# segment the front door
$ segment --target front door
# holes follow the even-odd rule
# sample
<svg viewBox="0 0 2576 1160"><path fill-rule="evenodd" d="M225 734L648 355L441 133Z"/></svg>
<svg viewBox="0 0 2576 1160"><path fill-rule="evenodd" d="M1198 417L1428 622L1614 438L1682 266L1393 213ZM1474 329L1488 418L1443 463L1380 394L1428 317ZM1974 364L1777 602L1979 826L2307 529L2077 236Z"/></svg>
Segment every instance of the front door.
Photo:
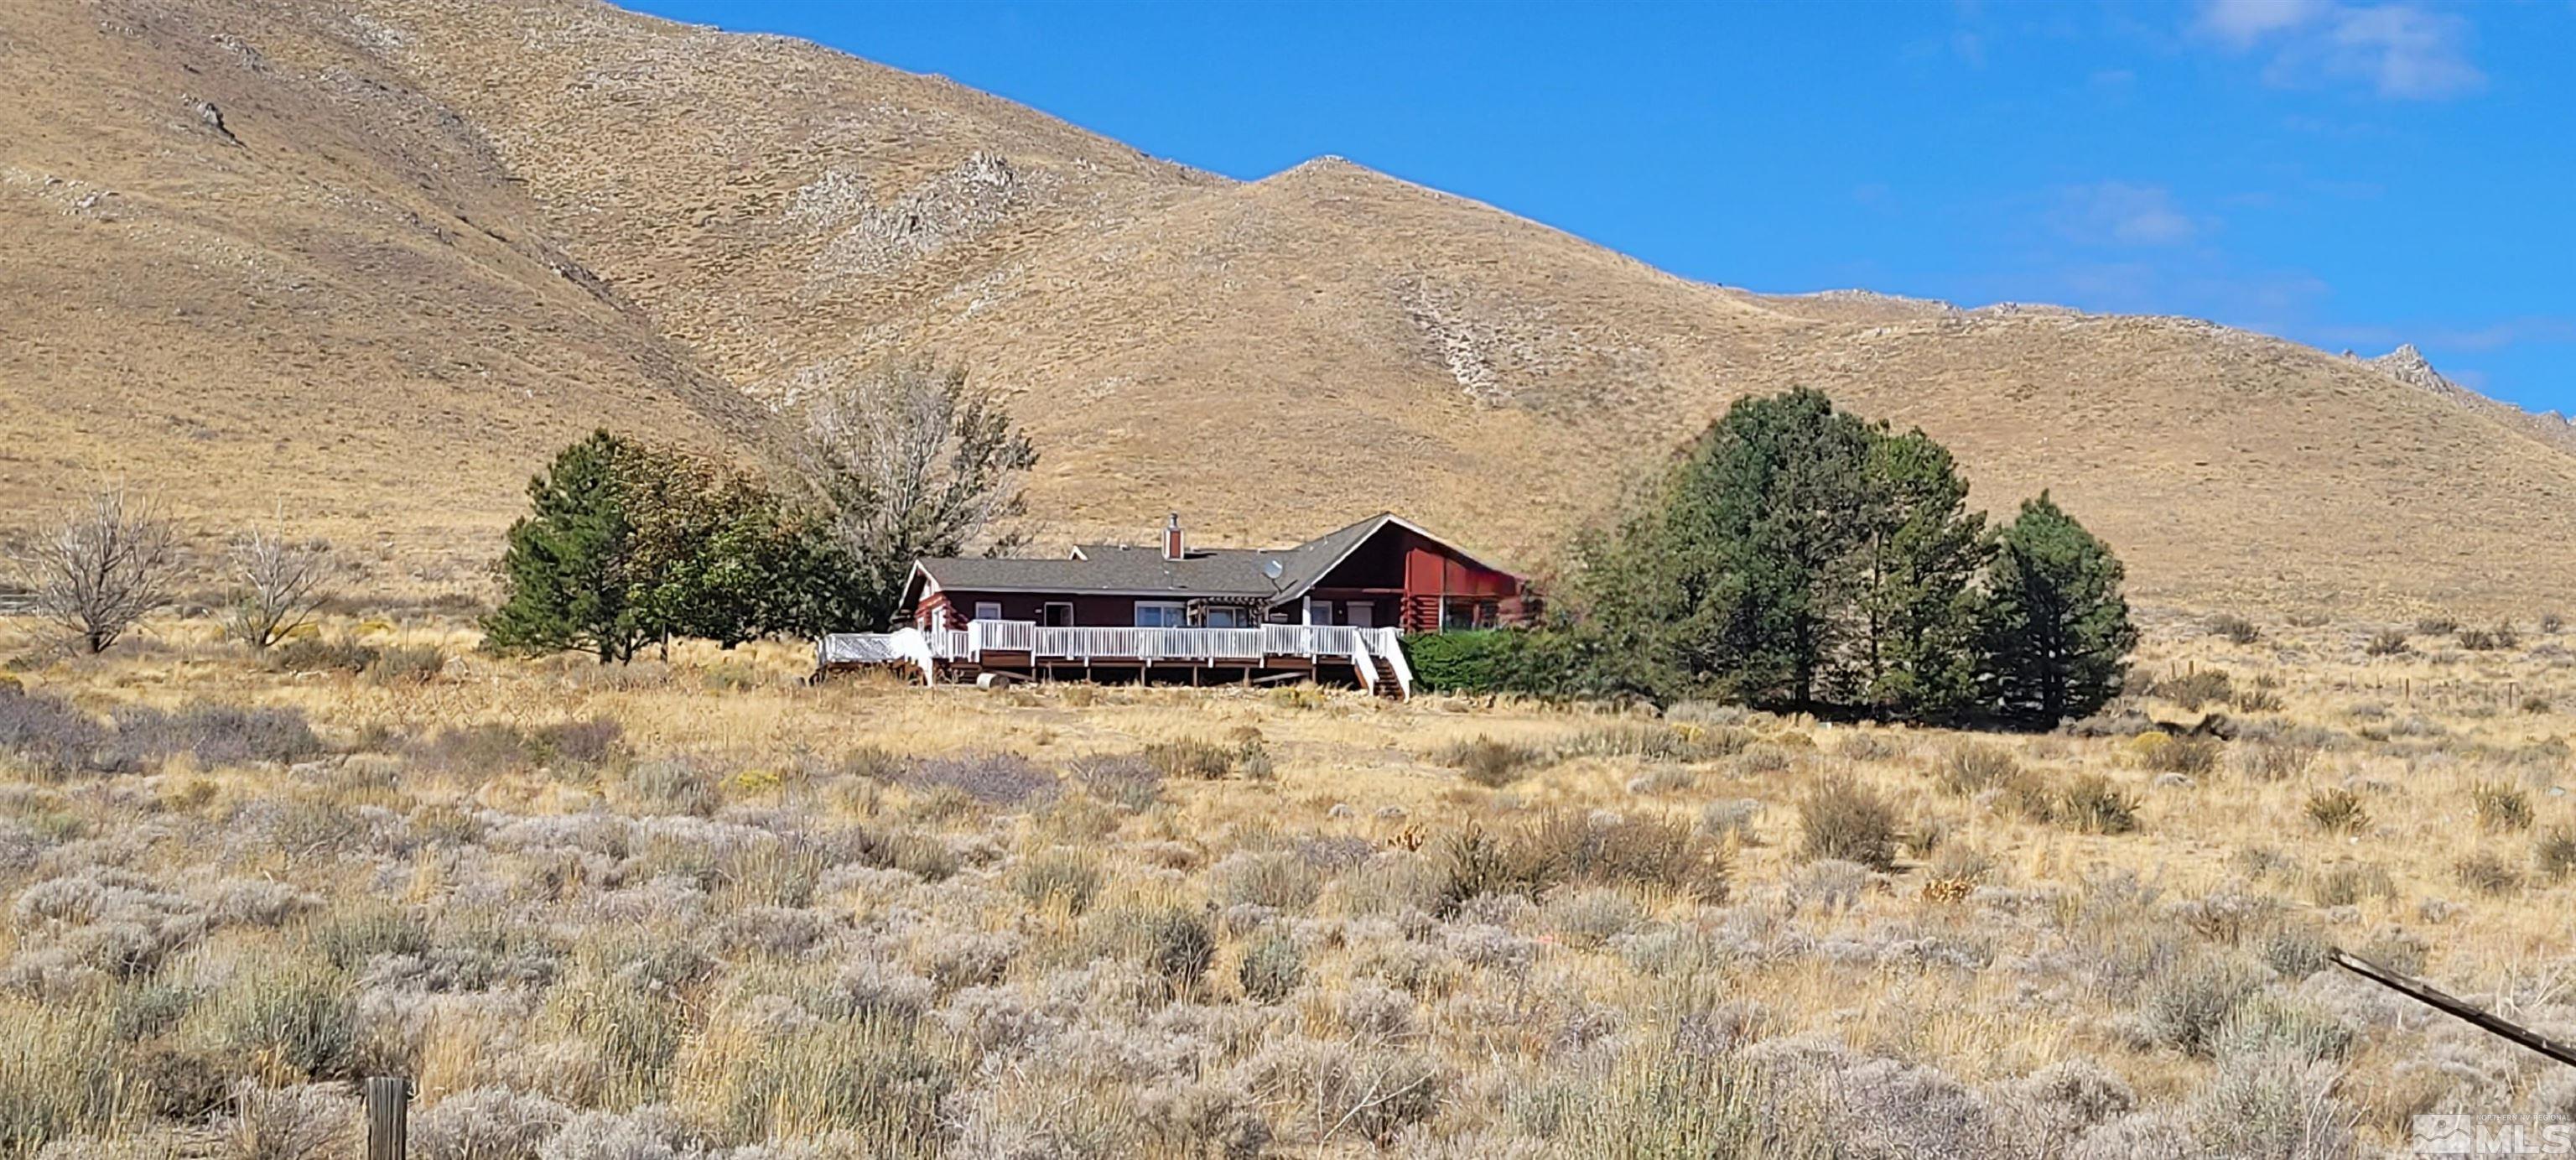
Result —
<svg viewBox="0 0 2576 1160"><path fill-rule="evenodd" d="M1369 601L1350 601L1345 606L1347 620L1349 625L1358 628L1370 628L1374 626L1374 603Z"/></svg>
<svg viewBox="0 0 2576 1160"><path fill-rule="evenodd" d="M1044 625L1052 627L1070 627L1074 624L1073 605L1068 602L1048 602L1043 605L1042 613Z"/></svg>

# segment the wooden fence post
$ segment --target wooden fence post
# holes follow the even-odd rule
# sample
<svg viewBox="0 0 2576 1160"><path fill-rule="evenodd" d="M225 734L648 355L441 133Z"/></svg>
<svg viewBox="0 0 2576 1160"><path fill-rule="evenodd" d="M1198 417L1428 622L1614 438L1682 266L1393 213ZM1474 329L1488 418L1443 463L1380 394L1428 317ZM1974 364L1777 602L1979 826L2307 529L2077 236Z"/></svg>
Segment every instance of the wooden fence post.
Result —
<svg viewBox="0 0 2576 1160"><path fill-rule="evenodd" d="M407 1076L376 1076L367 1078L364 1089L367 1124L366 1160L406 1160L407 1138L407 1111L411 1085Z"/></svg>

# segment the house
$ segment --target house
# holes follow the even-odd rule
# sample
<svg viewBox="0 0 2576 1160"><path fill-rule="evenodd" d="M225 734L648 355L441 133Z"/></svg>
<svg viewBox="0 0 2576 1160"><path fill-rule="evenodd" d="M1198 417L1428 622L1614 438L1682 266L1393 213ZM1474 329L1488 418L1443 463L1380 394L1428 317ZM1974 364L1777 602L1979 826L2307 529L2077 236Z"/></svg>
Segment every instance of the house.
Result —
<svg viewBox="0 0 2576 1160"><path fill-rule="evenodd" d="M1388 696L1409 693L1412 678L1397 641L1401 634L1515 624L1523 614L1524 581L1403 518L1385 512L1297 545L1268 549L1208 548L1189 545L1176 513L1152 546L1084 544L1055 559L939 558L916 561L903 598L913 612L911 627L894 633L836 635L823 642L823 668L882 663L917 667L926 680L1057 678L1258 682L1305 677L1350 681Z"/></svg>

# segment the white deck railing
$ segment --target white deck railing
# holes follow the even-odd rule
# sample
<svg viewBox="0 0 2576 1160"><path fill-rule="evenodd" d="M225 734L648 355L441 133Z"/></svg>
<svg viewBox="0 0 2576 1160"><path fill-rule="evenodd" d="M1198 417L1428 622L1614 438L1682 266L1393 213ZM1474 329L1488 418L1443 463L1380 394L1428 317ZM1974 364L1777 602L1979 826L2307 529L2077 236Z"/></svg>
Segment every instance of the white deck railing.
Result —
<svg viewBox="0 0 2576 1160"><path fill-rule="evenodd" d="M1036 626L1030 648L1033 658L1083 660L1106 657L1151 660L1258 660L1265 652L1265 641L1260 629L1242 628L1088 627Z"/></svg>
<svg viewBox="0 0 2576 1160"><path fill-rule="evenodd" d="M985 652L1027 653L1035 661L1089 662L1096 659L1252 664L1267 656L1292 656L1352 663L1364 684L1374 689L1378 676L1373 658L1386 657L1402 691L1409 693L1412 677L1395 628L1305 625L1266 625L1238 628L1096 627L1045 626L1023 621L979 620L957 630L901 629L891 633L831 634L817 643L819 665L909 662L934 679L938 661L979 660Z"/></svg>

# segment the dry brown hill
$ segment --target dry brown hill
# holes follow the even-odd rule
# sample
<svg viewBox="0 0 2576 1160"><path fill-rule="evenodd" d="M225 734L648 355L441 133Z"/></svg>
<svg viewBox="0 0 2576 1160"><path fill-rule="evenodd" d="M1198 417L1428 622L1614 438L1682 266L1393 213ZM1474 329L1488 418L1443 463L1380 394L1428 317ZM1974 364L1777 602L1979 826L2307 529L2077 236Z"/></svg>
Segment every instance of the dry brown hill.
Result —
<svg viewBox="0 0 2576 1160"><path fill-rule="evenodd" d="M2532 606L2558 597L2576 552L2576 456L2529 417L2349 358L2188 320L1949 305L1855 293L1776 298L1681 280L1540 225L1329 158L1245 184L1174 166L1002 100L795 41L691 29L586 3L265 5L199 1L0 10L0 334L0 432L32 443L0 457L0 500L47 496L103 473L180 487L208 513L245 512L292 494L433 573L479 556L517 502L518 478L568 433L598 421L720 442L752 423L727 387L769 402L889 352L934 349L1013 389L1046 454L1037 490L1060 535L1140 535L1177 507L1206 535L1269 542L1391 506L1532 565L1736 395L1806 383L1952 443L1990 506L2048 487L2127 554L2143 595L2188 603Z"/></svg>

